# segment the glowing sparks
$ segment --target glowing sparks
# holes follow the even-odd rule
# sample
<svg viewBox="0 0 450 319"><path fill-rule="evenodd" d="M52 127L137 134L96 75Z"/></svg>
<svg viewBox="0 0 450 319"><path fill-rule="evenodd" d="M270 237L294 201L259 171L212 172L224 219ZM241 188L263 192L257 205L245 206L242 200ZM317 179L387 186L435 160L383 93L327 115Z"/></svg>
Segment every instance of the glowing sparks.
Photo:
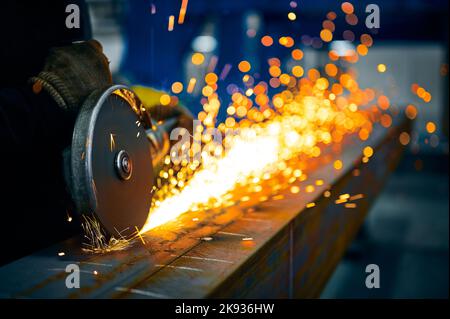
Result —
<svg viewBox="0 0 450 319"><path fill-rule="evenodd" d="M417 109L414 105L410 104L406 107L405 111L405 115L411 120L415 119L417 116Z"/></svg>
<svg viewBox="0 0 450 319"><path fill-rule="evenodd" d="M241 139L236 140L234 146L229 152L227 156L215 161L211 158L212 163L196 173L189 182L179 194L168 198L164 201L150 214L147 222L141 231L142 233L165 223L177 217L182 213L189 211L196 203L206 203L211 200L216 200L220 201L227 192L233 189L237 181L242 181L251 176L261 172L267 167L277 162L277 155L279 150L279 146L276 140L276 136L260 137L261 138L249 136L249 140ZM260 160L254 158L251 154L259 154Z"/></svg>
<svg viewBox="0 0 450 319"><path fill-rule="evenodd" d="M386 72L387 68L385 64L378 64L377 67L378 72L382 73Z"/></svg>
<svg viewBox="0 0 450 319"><path fill-rule="evenodd" d="M374 151L373 150L370 146L366 146L363 151L364 156L369 158L373 155Z"/></svg>
<svg viewBox="0 0 450 319"><path fill-rule="evenodd" d="M292 69L292 73L295 77L299 78L303 76L304 72L304 69L300 66L294 66Z"/></svg>
<svg viewBox="0 0 450 319"><path fill-rule="evenodd" d="M322 180L316 180L315 184L318 186L320 186L324 184L324 181Z"/></svg>
<svg viewBox="0 0 450 319"><path fill-rule="evenodd" d="M139 231L139 229L135 226L136 231L137 235L145 247L145 245L146 243L144 239Z"/></svg>
<svg viewBox="0 0 450 319"><path fill-rule="evenodd" d="M431 94L422 87L415 83L415 84L412 85L411 89L414 94L415 94L425 102L428 103L430 102L432 98Z"/></svg>
<svg viewBox="0 0 450 319"><path fill-rule="evenodd" d="M364 198L364 195L362 194L356 194L351 196L350 195L349 200L352 201L358 200Z"/></svg>
<svg viewBox="0 0 450 319"><path fill-rule="evenodd" d="M270 36L266 35L261 38L261 41L262 45L266 46L267 47L271 46L273 43L273 38Z"/></svg>
<svg viewBox="0 0 450 319"><path fill-rule="evenodd" d="M247 61L241 61L238 66L239 70L244 73L249 72L251 68L251 66L249 62Z"/></svg>
<svg viewBox="0 0 450 319"><path fill-rule="evenodd" d="M300 192L300 187L296 186L292 186L290 190L292 192L290 193L296 194Z"/></svg>
<svg viewBox="0 0 450 319"><path fill-rule="evenodd" d="M390 99L369 88L360 88L355 74L340 67L339 60L351 63L357 62L359 56L365 56L373 44L371 35L364 34L360 36L361 43L351 51L340 55L335 52L329 51L329 61L321 68L303 69L297 61L303 60L304 52L299 49L291 49L291 65L284 65L279 58L271 57L266 67L271 81L257 80L263 78L249 73L253 70L249 61L243 60L237 65L244 87L229 83L225 88L230 97L229 103L223 106L227 98L218 96L218 84L225 80L231 69L231 64L225 64L221 72L214 73L214 68L208 68L198 91L202 93L202 110L196 115L201 124L193 131L193 138L200 143L183 144L184 149L189 150L187 157L177 162L172 162L174 153L167 156L157 182L157 186L147 221L141 230L141 234L175 219L184 213L236 205L246 202L250 205L255 200L282 200L286 196L278 192L284 190L292 194L313 193L326 183L322 180L316 180L306 184L296 184L308 179L307 161L321 156L325 148L341 143L346 135L352 134L364 141L369 139L375 121L387 128L392 124L392 118L387 112L390 108ZM329 12L320 32L321 42L332 42L337 13ZM342 194L335 202L349 208L357 207L352 201L362 198L361 194L356 195ZM341 8L349 25L357 22L353 5L344 1ZM277 38L279 45L290 48L295 45L294 37L286 35ZM193 65L202 65L205 61L205 56L197 51L191 58ZM268 47L273 46L274 39L269 34L260 38L261 46ZM343 161L337 158L329 163L334 170L343 170ZM373 156L374 150L369 145L362 150L366 162ZM197 78L190 78L185 92L193 93ZM183 91L181 82L174 82L171 88L174 95ZM222 122L218 121L217 115L222 107L226 110L227 118ZM214 129L224 138L219 143L214 140ZM377 66L378 72L385 72L387 68L383 63ZM269 183L274 176L281 176L282 181ZM293 21L297 18L294 12L290 12L288 18ZM187 1L183 1L179 17L179 24L183 7L187 7ZM325 190L322 196L331 197L331 190ZM347 36L354 39L356 34L348 30ZM314 202L308 202L306 208L316 207ZM376 105L372 108L365 107L374 101ZM417 89L423 97L426 92ZM210 236L201 240L213 240ZM271 88L277 89L271 94Z"/></svg>
<svg viewBox="0 0 450 319"><path fill-rule="evenodd" d="M303 58L303 54L304 55L302 50L298 49L294 49L291 53L292 58L295 60L300 60Z"/></svg>
<svg viewBox="0 0 450 319"><path fill-rule="evenodd" d="M435 123L431 122L427 122L426 124L426 128L427 132L431 134L435 132L436 131L436 127Z"/></svg>
<svg viewBox="0 0 450 319"><path fill-rule="evenodd" d="M328 42L332 41L333 37L333 35L331 31L327 29L323 29L320 33L320 37L324 42Z"/></svg>
<svg viewBox="0 0 450 319"><path fill-rule="evenodd" d="M342 169L343 165L342 161L340 160L336 160L333 165L336 170L338 170Z"/></svg>
<svg viewBox="0 0 450 319"><path fill-rule="evenodd" d="M237 184L244 185L260 181L264 176L268 176L280 170L286 170L286 166L280 164L301 154L314 157L321 153L317 143L330 143L330 135L323 133L323 129L328 128L334 123L334 117L329 116L338 112L329 101L309 96L305 96L295 100L289 99L289 90L279 97L284 100L283 107L290 111L273 117L269 121L261 122L252 127L245 126L236 129L233 135L227 136L228 148L219 158L202 152L202 168L196 171L190 180L185 183L181 191L177 191L156 202L151 211L147 221L140 233L143 233L176 218L183 213L191 210L195 210L204 205L212 207L219 207L226 203L227 195L235 188ZM238 113L241 106L249 98L239 93L232 98L236 104ZM364 113L352 112L347 115L360 117L362 126L365 122ZM289 169L296 179L304 176L301 170ZM311 194L315 189L314 185L308 185L304 191ZM300 192L300 188L292 185L291 192L295 194ZM326 90L329 86L320 84L315 86L320 90ZM335 164L336 169L342 168L342 163L339 159ZM161 175L170 180L168 170ZM242 196L241 201L248 201L250 196ZM322 185L324 181L318 181L316 185ZM322 118L322 122L316 121ZM245 116L251 117L250 113ZM234 125L235 121L229 125Z"/></svg>
<svg viewBox="0 0 450 319"><path fill-rule="evenodd" d="M162 94L160 98L160 101L161 105L166 106L164 105L169 105L171 100L170 96L167 94Z"/></svg>
<svg viewBox="0 0 450 319"><path fill-rule="evenodd" d="M168 26L168 30L169 32L173 31L174 27L174 18L176 18L172 15L169 16Z"/></svg>
<svg viewBox="0 0 450 319"><path fill-rule="evenodd" d="M225 80L225 79L229 73L231 69L231 64L225 64L225 66L223 68L221 73L220 74L220 78L221 80Z"/></svg>
<svg viewBox="0 0 450 319"><path fill-rule="evenodd" d="M195 87L196 81L197 81L196 78L191 78L189 81L188 88L187 86L187 91L188 93L192 93Z"/></svg>
<svg viewBox="0 0 450 319"><path fill-rule="evenodd" d="M124 238L118 232L119 239L117 239L113 236L109 237L109 241L107 238L98 220L93 217L83 215L82 227L84 231L84 237L86 241L83 245L82 251L90 253L103 253L123 250L127 248L131 245L131 241Z"/></svg>
<svg viewBox="0 0 450 319"><path fill-rule="evenodd" d="M268 200L278 201L288 198L305 196L304 208L316 208L315 197L323 195L322 202L334 202L346 208L357 208L355 201L364 198L363 194L341 194L337 199L323 179L309 179L310 172L317 168L310 163L325 163L333 174L340 175L344 166L341 147L346 136L351 135L362 141L368 141L375 124L388 128L392 125L393 108L388 97L373 88L362 88L352 67L346 66L367 55L373 44L372 36L348 30L342 31L337 28L337 19L342 13L328 12L320 30L312 39L301 38L302 43L313 48L327 48L329 42L342 37L351 42L359 37L360 42L340 53L332 49L324 57L324 64L315 68L299 65L309 50L295 49L299 36L292 34L263 35L259 40L264 50L270 51L276 40L291 60L272 56L260 67L244 59L235 66L240 72L232 72L233 83L224 84L229 97L219 95L219 85L224 83L232 68L232 64L225 64L220 72L215 70L220 59L196 48L190 57L196 76L185 82L174 82L170 85L171 93L162 94L159 98L160 105L173 105L182 92L201 96L201 110L196 116L200 124L192 133L193 143L185 142L181 148L188 151L187 156L175 163L172 150L164 159L152 190L152 205L145 225L132 239L139 239L143 245L147 244L142 234L173 220L185 213L205 211L239 205L246 207ZM104 236L100 223L91 217L84 216L83 226L85 234L84 252L101 253L126 249L132 242L118 234L117 238ZM349 26L359 22L352 3L344 2L340 7ZM427 104L432 98L431 93L418 84L413 84L410 90ZM434 122L427 122L426 128L431 146L439 143ZM180 26L185 22L188 0L182 0L177 22ZM417 118L418 108L408 104L403 114L410 119ZM291 1L287 16L289 20L296 21L297 1ZM362 148L362 162L367 163L374 153L372 146ZM409 145L411 138L406 131L398 135L401 145ZM174 31L175 15L168 17L168 32ZM243 234L242 245L252 245L253 238ZM375 66L379 73L387 72L387 66L381 63ZM114 150L116 146L114 134L110 134L110 150ZM260 35L250 28L246 34L252 38ZM219 121L218 114L224 110L227 116L223 122ZM353 177L361 176L360 169L353 169ZM217 142L214 138L216 130L223 139ZM191 216L190 222L200 222L200 218ZM214 237L199 237L203 241L212 241ZM422 162L415 162L416 169L422 169ZM156 8L152 3L151 13L156 14ZM266 78L260 72L268 72ZM41 90L36 83L35 91Z"/></svg>
<svg viewBox="0 0 450 319"><path fill-rule="evenodd" d="M296 19L297 18L295 13L293 12L289 12L288 15L288 19L292 21L295 21Z"/></svg>
<svg viewBox="0 0 450 319"><path fill-rule="evenodd" d="M339 195L340 200L341 199L345 199L345 200L350 198L350 194L346 194L348 193Z"/></svg>
<svg viewBox="0 0 450 319"><path fill-rule="evenodd" d="M233 127L233 134L226 136L226 150L222 151L225 144L220 146L218 156L216 152L201 152L202 167L198 169L198 163L186 161L185 168L193 173L186 174L192 176L188 181L183 175L183 185L181 189L172 188L157 193L155 201L145 225L141 231L143 233L176 218L185 212L211 207L219 207L227 204L228 195L239 185L251 185L282 171L292 177L288 181L303 180L307 178L298 168L287 168L285 162L302 155L314 158L321 154L320 143L327 144L341 141L343 135L355 131L364 126L368 119L368 113L357 109L345 113L341 112L340 100L332 101L323 97L329 88L328 81L320 76L317 71L308 73L310 79L303 79L303 88L309 87L323 93L316 95L305 94L288 89L273 97L274 106L278 109L279 114L269 113L269 117L260 116L258 111L246 108L250 100L249 96L239 93L232 93L232 104L227 108L227 113L243 119L243 123L252 119L253 125L239 125L233 117L226 120L222 128ZM263 86L256 85L252 90L257 104L262 106L267 105L270 101ZM177 177L171 177L174 173L172 168L160 173L161 178L170 181L170 185L178 185ZM215 99L211 99L205 106L205 112L198 115L200 119L208 127L208 112ZM337 160L332 164L337 171L343 167L342 160ZM305 193L315 192L315 185L306 185ZM300 187L291 185L290 192L296 194L300 192ZM207 75L206 82L216 82L216 77ZM202 140L208 142L212 137L204 132ZM250 196L242 195L241 202L250 200ZM251 189L261 191L261 185L256 185ZM318 187L324 184L321 179L315 183ZM336 132L328 133L333 127L338 127ZM281 195L275 195L272 200L281 199ZM350 86L352 79L348 78L346 84ZM348 202L348 198L339 198L343 202ZM248 70L240 66L241 71Z"/></svg>
<svg viewBox="0 0 450 319"><path fill-rule="evenodd" d="M188 0L182 0L181 8L180 9L178 19L178 24L180 24L180 25L184 23L185 17L187 10Z"/></svg>
<svg viewBox="0 0 450 319"><path fill-rule="evenodd" d="M208 64L207 72L213 72L215 69L217 65L218 61L218 57L215 55L213 55L210 59L209 66Z"/></svg>
<svg viewBox="0 0 450 319"><path fill-rule="evenodd" d="M174 82L171 87L171 89L174 94L178 94L182 92L183 88L183 84L180 82Z"/></svg>
<svg viewBox="0 0 450 319"><path fill-rule="evenodd" d="M204 55L201 53L197 52L192 55L191 60L194 65L199 65L203 63L205 59Z"/></svg>
<svg viewBox="0 0 450 319"><path fill-rule="evenodd" d="M115 134L110 133L110 150L112 153L115 149Z"/></svg>
<svg viewBox="0 0 450 319"><path fill-rule="evenodd" d="M340 204L344 203L348 201L348 199L344 198L340 198L336 200L335 201L336 204Z"/></svg>
<svg viewBox="0 0 450 319"><path fill-rule="evenodd" d="M400 143L404 146L408 145L410 142L410 135L406 132L402 132L399 137L399 139Z"/></svg>
<svg viewBox="0 0 450 319"><path fill-rule="evenodd" d="M353 14L354 10L354 8L352 4L348 2L344 2L341 4L341 8L344 13L348 15L351 14Z"/></svg>

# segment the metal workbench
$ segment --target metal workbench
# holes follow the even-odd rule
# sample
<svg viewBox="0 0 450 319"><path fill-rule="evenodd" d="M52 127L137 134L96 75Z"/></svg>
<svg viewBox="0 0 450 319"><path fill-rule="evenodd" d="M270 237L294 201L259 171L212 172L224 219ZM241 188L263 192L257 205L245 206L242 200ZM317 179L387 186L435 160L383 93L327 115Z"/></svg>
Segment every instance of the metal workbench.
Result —
<svg viewBox="0 0 450 319"><path fill-rule="evenodd" d="M187 213L176 220L149 232L144 236L145 244L138 240L127 250L99 255L82 253L80 238L74 238L35 253L0 268L0 297L7 298L197 298L214 297L259 298L278 298L318 297L327 280L360 227L366 214L390 173L396 167L404 147L398 141L399 133L409 130L409 122L403 122L388 129L376 128L371 138L365 143L355 139L342 148L341 157L345 166L340 170L333 169L333 156L323 156L319 166L310 173L307 181L296 183L303 189L308 181L320 179L326 181L323 185L315 187L315 191L292 194L288 189L262 203L249 201L226 209L205 212ZM79 289L68 289L65 284L67 264L77 263L81 270L81 284ZM358 200L355 209L334 203L338 195L343 193L354 194L363 193L364 197ZM361 163L362 149L365 144L372 146L375 151L368 163ZM322 193L331 188L331 197L325 197ZM305 204L315 202L315 207L307 208ZM59 256L58 252L64 252L65 256Z"/></svg>

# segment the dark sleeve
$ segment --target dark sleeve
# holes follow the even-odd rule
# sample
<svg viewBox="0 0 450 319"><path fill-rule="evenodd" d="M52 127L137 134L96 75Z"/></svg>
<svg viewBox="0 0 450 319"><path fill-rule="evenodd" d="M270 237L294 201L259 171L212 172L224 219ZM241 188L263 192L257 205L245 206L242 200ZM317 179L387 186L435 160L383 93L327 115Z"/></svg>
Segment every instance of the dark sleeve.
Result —
<svg viewBox="0 0 450 319"><path fill-rule="evenodd" d="M6 145L18 151L24 151L24 147L31 147L37 143L42 143L42 139L49 139L44 143L56 147L60 150L67 146L70 142L73 123L69 116L64 113L48 95L44 90L37 94L33 93L31 87L25 86L18 88L12 88L0 89L0 141L1 145Z"/></svg>
<svg viewBox="0 0 450 319"><path fill-rule="evenodd" d="M36 249L42 247L71 234L76 226L68 223L67 218L67 203L68 197L65 187L63 173L62 150L70 145L74 120L56 105L45 92L33 93L30 87L24 86L17 88L6 88L0 89L0 168L1 175L0 208L0 222L2 230L0 234L0 240L8 243L0 256L0 264L31 252Z"/></svg>

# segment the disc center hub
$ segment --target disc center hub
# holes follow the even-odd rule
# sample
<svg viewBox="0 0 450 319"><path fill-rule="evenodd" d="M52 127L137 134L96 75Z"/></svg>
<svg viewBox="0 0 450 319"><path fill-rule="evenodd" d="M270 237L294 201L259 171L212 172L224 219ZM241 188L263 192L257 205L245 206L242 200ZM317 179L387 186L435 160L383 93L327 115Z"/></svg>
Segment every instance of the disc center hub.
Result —
<svg viewBox="0 0 450 319"><path fill-rule="evenodd" d="M131 159L129 155L125 150L120 150L117 154L115 158L115 167L116 171L121 179L125 180L129 180L132 174L132 163Z"/></svg>

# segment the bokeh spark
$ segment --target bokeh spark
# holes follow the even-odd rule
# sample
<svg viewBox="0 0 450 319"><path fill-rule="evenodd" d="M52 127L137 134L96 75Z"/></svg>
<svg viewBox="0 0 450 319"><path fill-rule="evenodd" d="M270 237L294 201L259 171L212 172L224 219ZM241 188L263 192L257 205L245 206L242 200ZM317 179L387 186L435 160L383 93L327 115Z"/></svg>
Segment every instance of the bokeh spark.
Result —
<svg viewBox="0 0 450 319"><path fill-rule="evenodd" d="M278 57L269 58L267 68L271 80L258 82L252 73L252 65L247 61L242 61L236 66L242 75L242 85L228 85L231 100L226 107L227 119L219 123L217 116L224 100L217 92L219 83L224 77L213 72L207 73L203 79L191 78L186 91L192 93L194 84L202 83L203 109L197 117L201 125L197 126L193 136L202 144L186 142L182 148L188 150L189 156L180 161L174 160L176 153L167 155L155 186L152 206L145 226L141 230L141 234L175 219L183 213L234 205L254 195L262 202L270 197L264 194L276 194L278 190L290 188L292 193L300 193L300 188L289 184L307 179L308 160L320 157L326 148L341 144L347 135L354 135L362 141L368 140L376 121L387 129L392 123L389 98L373 88L361 88L352 65L368 54L374 42L370 34L362 34L352 50L337 52L330 47L327 63L320 68L303 69L301 61L306 53L295 47L295 39L290 36L282 36L278 40L270 35L261 36L261 46L281 45L290 50L294 65L283 65ZM337 28L333 21L338 14L330 11L322 23L323 29L319 33L322 43L330 42ZM341 8L350 26L356 18L351 5L345 3ZM197 52L192 55L192 63L197 66L207 62L202 54ZM374 153L370 146L362 150L364 164ZM174 97L183 90L183 85L178 81L171 86ZM218 130L223 139L219 144L214 139L214 130ZM283 182L264 183L280 175L284 176ZM334 163L334 169L339 170L344 166L338 158ZM309 185L304 191L313 193L315 185ZM356 204L350 203L347 208L354 208ZM315 203L309 203L307 207L313 207Z"/></svg>
<svg viewBox="0 0 450 319"><path fill-rule="evenodd" d="M160 172L153 202L147 222L140 233L144 233L169 221L188 211L203 210L235 204L230 199L236 187L258 188L261 182L276 174L290 172L294 180L302 176L299 161L292 164L290 159L319 157L326 146L333 143L341 143L345 135L357 133L361 140L367 140L372 130L372 123L387 117L385 126L389 126L391 121L387 111L389 107L387 97L380 95L376 107L364 107L377 98L375 90L360 88L355 75L349 67L347 71L339 65L354 63L358 60L358 54L355 50L342 57L330 52L330 60L322 71L312 68L305 73L300 65L293 66L290 73L283 73L279 58L268 59L268 71L271 77L269 83L263 82L256 83L250 72L252 67L248 61L239 62L238 68L243 75L243 89L235 89L231 95L231 102L227 107L228 118L222 123L218 123L217 117L221 104L217 93L218 77L214 72L206 74L202 91L204 98L203 111L197 115L202 125L197 127L194 133L204 146L187 142L183 147L189 150L190 157L175 164L172 158L175 154L168 155L165 160L165 166ZM222 144L213 140L212 128L218 129L224 137ZM292 47L293 37L282 37L279 41L281 45ZM302 60L303 52L299 49L292 49L293 59ZM360 38L372 46L372 38L366 34ZM266 36L261 39L266 46L265 42ZM200 161L195 155L200 153Z"/></svg>

